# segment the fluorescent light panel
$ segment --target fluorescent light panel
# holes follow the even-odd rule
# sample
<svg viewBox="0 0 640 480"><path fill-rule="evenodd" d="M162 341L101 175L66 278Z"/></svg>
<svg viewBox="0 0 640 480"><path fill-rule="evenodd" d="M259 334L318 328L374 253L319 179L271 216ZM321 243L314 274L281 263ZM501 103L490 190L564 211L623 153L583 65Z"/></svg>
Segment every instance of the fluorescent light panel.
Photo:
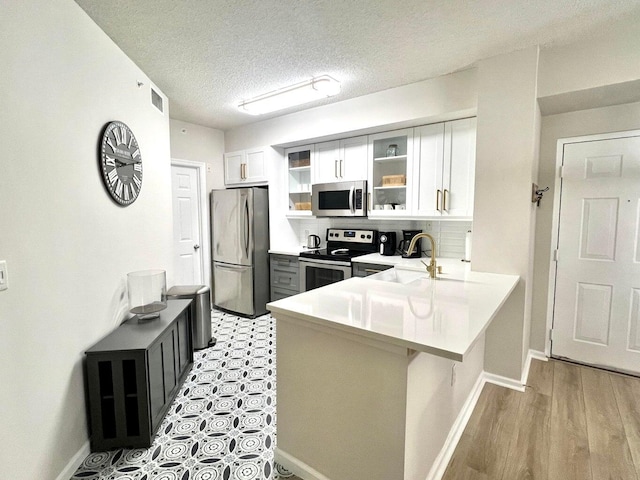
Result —
<svg viewBox="0 0 640 480"><path fill-rule="evenodd" d="M340 82L327 75L323 75L300 83L258 96L252 99L241 102L238 106L240 110L253 115L258 115L279 110L335 95L340 92Z"/></svg>

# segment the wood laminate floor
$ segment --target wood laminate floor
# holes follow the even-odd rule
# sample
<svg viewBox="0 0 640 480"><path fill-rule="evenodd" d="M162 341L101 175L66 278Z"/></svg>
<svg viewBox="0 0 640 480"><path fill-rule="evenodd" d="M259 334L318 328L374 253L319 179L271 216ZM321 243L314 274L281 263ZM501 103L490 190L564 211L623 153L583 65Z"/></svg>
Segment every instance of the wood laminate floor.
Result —
<svg viewBox="0 0 640 480"><path fill-rule="evenodd" d="M487 383L447 468L442 480L513 480L524 479L549 480L640 480L640 379L554 360L546 362L534 360L531 366L528 383L524 393Z"/></svg>

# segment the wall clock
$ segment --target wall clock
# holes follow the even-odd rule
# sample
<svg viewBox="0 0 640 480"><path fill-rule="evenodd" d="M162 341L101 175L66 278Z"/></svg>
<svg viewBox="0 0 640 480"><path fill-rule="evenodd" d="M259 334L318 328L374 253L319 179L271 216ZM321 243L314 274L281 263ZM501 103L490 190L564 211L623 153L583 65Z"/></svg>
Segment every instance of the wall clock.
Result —
<svg viewBox="0 0 640 480"><path fill-rule="evenodd" d="M142 161L139 147L135 137L127 125L118 121L112 121L105 126L102 136L100 148L100 164L104 183L111 197L119 204L123 206L129 205L137 199L142 185Z"/></svg>

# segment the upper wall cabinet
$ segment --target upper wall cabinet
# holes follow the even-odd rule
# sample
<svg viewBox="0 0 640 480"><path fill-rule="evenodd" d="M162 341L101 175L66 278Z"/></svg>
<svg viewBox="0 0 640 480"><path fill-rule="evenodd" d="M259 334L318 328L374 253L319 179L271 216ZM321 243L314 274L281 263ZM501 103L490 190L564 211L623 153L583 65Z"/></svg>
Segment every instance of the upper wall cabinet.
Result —
<svg viewBox="0 0 640 480"><path fill-rule="evenodd" d="M413 129L406 129L368 136L368 153L370 161L368 184L369 197L368 212L369 217L383 217L406 216L411 214L413 209Z"/></svg>
<svg viewBox="0 0 640 480"><path fill-rule="evenodd" d="M312 167L311 160L314 150L314 145L306 145L285 150L285 157L287 164L286 173L287 177L285 183L287 187L288 216L311 216L311 199Z"/></svg>
<svg viewBox="0 0 640 480"><path fill-rule="evenodd" d="M470 118L448 122L415 128L415 152L418 159L415 163L414 174L417 180L417 185L413 200L417 206L414 212L415 216L471 218L473 214L475 163L476 118Z"/></svg>
<svg viewBox="0 0 640 480"><path fill-rule="evenodd" d="M323 183L358 180L363 180L367 178L367 136L361 136L346 139L320 143L315 145L314 159L313 163L314 173L314 179L313 183Z"/></svg>
<svg viewBox="0 0 640 480"><path fill-rule="evenodd" d="M262 147L253 149L234 152L225 153L224 158L225 185L230 186L235 186L243 184L259 184L267 182L266 148Z"/></svg>

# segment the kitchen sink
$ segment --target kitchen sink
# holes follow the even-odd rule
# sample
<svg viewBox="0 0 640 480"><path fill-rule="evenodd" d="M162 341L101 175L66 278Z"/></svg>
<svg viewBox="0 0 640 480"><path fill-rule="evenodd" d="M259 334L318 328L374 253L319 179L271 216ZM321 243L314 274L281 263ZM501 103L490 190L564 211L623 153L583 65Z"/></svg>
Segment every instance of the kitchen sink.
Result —
<svg viewBox="0 0 640 480"><path fill-rule="evenodd" d="M366 278L375 280L406 285L427 284L435 280L429 277L428 272L424 271L409 270L400 268L392 268L373 275ZM465 282L464 279L448 277L446 273L437 274L435 281L441 282Z"/></svg>
<svg viewBox="0 0 640 480"><path fill-rule="evenodd" d="M418 271L392 268L387 270L386 270L368 277L369 279L389 282L393 283L408 284L416 281L425 280L430 280L429 275L426 271Z"/></svg>

